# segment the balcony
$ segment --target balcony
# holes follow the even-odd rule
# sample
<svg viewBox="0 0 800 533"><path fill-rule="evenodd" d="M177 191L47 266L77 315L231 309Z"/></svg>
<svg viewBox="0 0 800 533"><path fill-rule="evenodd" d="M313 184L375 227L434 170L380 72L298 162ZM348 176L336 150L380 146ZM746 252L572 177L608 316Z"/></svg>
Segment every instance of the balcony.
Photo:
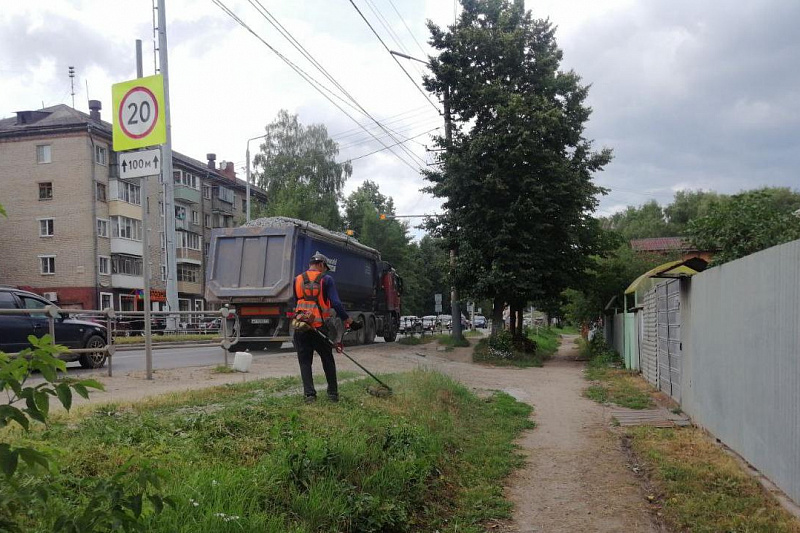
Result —
<svg viewBox="0 0 800 533"><path fill-rule="evenodd" d="M174 199L177 201L181 201L186 202L192 204L199 204L201 200L201 195L200 191L187 186L181 185L176 184L174 188Z"/></svg>
<svg viewBox="0 0 800 533"><path fill-rule="evenodd" d="M179 293L195 295L203 295L203 290L201 282L196 282L177 281L177 288Z"/></svg>
<svg viewBox="0 0 800 533"><path fill-rule="evenodd" d="M188 217L183 219L180 219L176 217L175 222L175 226L176 230L180 230L191 231L191 223Z"/></svg>
<svg viewBox="0 0 800 533"><path fill-rule="evenodd" d="M122 289L143 289L144 287L143 276L136 276L121 274L114 274L111 276L112 280L112 287Z"/></svg>
<svg viewBox="0 0 800 533"><path fill-rule="evenodd" d="M233 214L233 204L220 200L217 196L212 199L212 212L224 214L229 216Z"/></svg>
<svg viewBox="0 0 800 533"><path fill-rule="evenodd" d="M142 257L143 251L142 242L129 239L112 237L110 240L110 250L112 254L124 254L138 256Z"/></svg>
<svg viewBox="0 0 800 533"><path fill-rule="evenodd" d="M201 251L188 248L176 248L176 261L179 263L184 263L200 265L202 264L203 255Z"/></svg>

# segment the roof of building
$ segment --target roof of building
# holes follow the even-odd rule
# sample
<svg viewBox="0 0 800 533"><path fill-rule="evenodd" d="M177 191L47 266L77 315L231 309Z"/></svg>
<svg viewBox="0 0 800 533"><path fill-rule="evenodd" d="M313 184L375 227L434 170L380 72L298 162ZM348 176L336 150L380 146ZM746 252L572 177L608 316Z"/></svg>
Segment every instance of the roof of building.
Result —
<svg viewBox="0 0 800 533"><path fill-rule="evenodd" d="M101 133L110 139L112 135L112 125L105 121L92 119L90 115L62 103L52 106L32 111L16 111L16 116L0 119L0 138L14 137L41 134L51 134L84 130L90 124ZM205 171L207 177L212 177L222 183L232 183L231 179L226 176L218 169L212 169L205 163L173 150L173 160L189 167L194 167L194 171ZM256 194L265 195L265 191L251 184L252 191ZM238 187L245 187L246 183L242 180L236 179L232 184Z"/></svg>
<svg viewBox="0 0 800 533"><path fill-rule="evenodd" d="M681 237L661 237L657 238L633 239L630 242L631 246L634 251L677 251L685 251L693 249L688 239Z"/></svg>

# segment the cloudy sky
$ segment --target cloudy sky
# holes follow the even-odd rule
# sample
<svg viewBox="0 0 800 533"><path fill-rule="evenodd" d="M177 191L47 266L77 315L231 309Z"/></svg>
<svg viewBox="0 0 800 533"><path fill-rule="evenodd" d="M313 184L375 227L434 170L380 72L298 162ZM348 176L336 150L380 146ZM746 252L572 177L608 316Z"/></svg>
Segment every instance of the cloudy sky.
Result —
<svg viewBox="0 0 800 533"><path fill-rule="evenodd" d="M650 0L528 0L527 5L539 19L547 17L558 27L557 40L564 53L563 69L575 69L591 87L589 102L594 111L586 133L598 147L613 147L616 158L595 180L612 191L601 202L600 215L653 199L668 204L675 190L703 188L727 193L767 185L800 187L800 38L795 26L800 19L800 3L796 0L725 1L721 0L655 2ZM267 21L271 14L365 111L404 137L414 137L404 152L397 147L357 159L346 193L368 178L379 183L382 191L394 197L400 214L434 213L440 203L419 191L424 184L417 169L432 161L428 133L442 124L437 111L407 76L419 83L424 66L403 61L408 76L390 56L348 0L220 0L266 42L324 85L323 92L347 112L350 118L305 81L264 44L210 0L167 0L171 106L174 149L201 160L209 151L243 169L247 139L259 135L281 108L297 113L303 123L323 123L341 146L341 159L356 158L384 147L355 123L363 124L387 145L396 143L380 130L344 96ZM88 112L87 98L102 100L104 119L111 116L111 84L135 77L134 42L144 40L145 75L154 73L151 0L0 0L0 117L12 116L15 111L72 102L68 65L76 67L75 107ZM445 26L454 20L453 0L353 0L388 46L418 57L431 51L427 44L426 18Z"/></svg>

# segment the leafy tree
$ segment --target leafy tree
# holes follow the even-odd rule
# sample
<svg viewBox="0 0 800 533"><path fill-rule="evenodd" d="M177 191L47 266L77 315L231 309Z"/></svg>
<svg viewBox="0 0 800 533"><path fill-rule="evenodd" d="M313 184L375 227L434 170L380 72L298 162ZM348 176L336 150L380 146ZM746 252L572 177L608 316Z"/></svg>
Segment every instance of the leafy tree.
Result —
<svg viewBox="0 0 800 533"><path fill-rule="evenodd" d="M692 242L698 249L716 250L712 263L716 265L725 263L773 246L800 238L800 215L796 214L800 206L800 192L794 192L787 188L766 188L733 195L727 201L716 203L711 206L707 215L691 221L688 225L688 232Z"/></svg>
<svg viewBox="0 0 800 533"><path fill-rule="evenodd" d="M352 173L350 162L340 163L336 161L339 151L337 143L329 138L326 127L321 124L305 126L300 123L297 115L291 115L285 110L281 110L275 120L267 126L264 141L254 159L256 183L267 192L268 204L261 215L285 215L312 221L332 229L341 229L342 223L338 208L345 182Z"/></svg>
<svg viewBox="0 0 800 533"><path fill-rule="evenodd" d="M676 192L672 203L665 207L663 211L671 231L676 235L684 235L690 221L708 215L713 206L724 201L727 197L711 191L701 191L682 190Z"/></svg>
<svg viewBox="0 0 800 533"><path fill-rule="evenodd" d="M437 142L444 149L439 170L426 172L432 194L443 199L448 215L429 225L445 236L448 246L458 247L458 261L455 276L456 286L475 299L490 298L493 302L493 328L501 325L503 304L510 303L513 310L520 310L527 301L563 291L576 276L582 275L590 254L599 251L589 214L597 205L596 195L603 191L592 183L591 175L610 162L611 150L592 151L591 142L582 135L591 111L584 103L589 90L575 73L559 71L562 53L558 48L550 21L533 19L521 0L462 0L463 10L457 24L445 30L429 22L432 46L442 53L431 61L432 76L424 80L427 88L445 100L453 115L452 146L440 137Z"/></svg>
<svg viewBox="0 0 800 533"><path fill-rule="evenodd" d="M605 229L613 230L626 240L646 238L677 236L679 234L675 227L669 224L665 215L665 211L654 199L638 207L628 206L624 211L616 213L603 220Z"/></svg>

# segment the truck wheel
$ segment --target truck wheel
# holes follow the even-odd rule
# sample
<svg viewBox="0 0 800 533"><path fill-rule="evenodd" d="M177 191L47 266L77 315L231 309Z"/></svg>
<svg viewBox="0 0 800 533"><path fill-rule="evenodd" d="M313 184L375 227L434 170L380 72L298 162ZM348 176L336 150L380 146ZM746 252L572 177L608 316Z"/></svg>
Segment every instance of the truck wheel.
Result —
<svg viewBox="0 0 800 533"><path fill-rule="evenodd" d="M385 327L384 333L383 337L385 342L394 342L397 337L399 327L399 323L396 321L394 316L390 316Z"/></svg>
<svg viewBox="0 0 800 533"><path fill-rule="evenodd" d="M104 351L97 351L99 352L84 353L79 356L79 362L82 368L96 369L103 367L105 364L107 356ZM99 335L92 335L87 341L83 347L87 349L96 348L104 348L106 344L105 340Z"/></svg>
<svg viewBox="0 0 800 533"><path fill-rule="evenodd" d="M371 344L375 342L376 334L376 323L374 317L371 316L367 318L367 322L365 328L366 329L365 334L365 344Z"/></svg>

